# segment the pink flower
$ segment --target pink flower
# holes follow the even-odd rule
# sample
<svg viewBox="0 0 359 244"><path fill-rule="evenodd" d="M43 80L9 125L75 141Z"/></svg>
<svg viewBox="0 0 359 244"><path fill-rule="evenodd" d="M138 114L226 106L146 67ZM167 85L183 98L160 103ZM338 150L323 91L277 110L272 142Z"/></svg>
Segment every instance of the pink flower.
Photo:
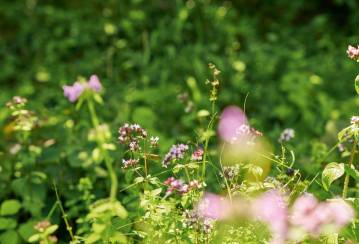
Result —
<svg viewBox="0 0 359 244"><path fill-rule="evenodd" d="M65 98L66 96L70 102L75 102L81 95L85 88L85 86L79 82L75 82L72 86L68 86L68 85L63 86L64 94Z"/></svg>
<svg viewBox="0 0 359 244"><path fill-rule="evenodd" d="M76 102L80 96L81 96L84 91L89 89L95 92L99 92L102 88L102 86L100 82L98 77L96 75L92 75L89 81L83 83L79 82L75 82L72 86L67 85L63 86L64 94L65 98L66 96L70 102Z"/></svg>
<svg viewBox="0 0 359 244"><path fill-rule="evenodd" d="M236 133L237 128L239 128L243 125L247 124L247 119L243 111L239 108L235 106L229 106L224 109L220 117L220 119L218 127L218 133L222 140L227 141L225 142L230 142L237 136Z"/></svg>
<svg viewBox="0 0 359 244"><path fill-rule="evenodd" d="M352 221L355 216L355 214L353 208L347 203L344 200L340 199L336 199L327 203L331 213L333 217L335 224L339 226L337 227L342 227L346 225Z"/></svg>
<svg viewBox="0 0 359 244"><path fill-rule="evenodd" d="M287 206L283 198L280 193L274 190L272 190L265 193L255 200L252 206L252 213L255 218L268 224L272 233L272 238L271 243L281 244L285 243L287 237L288 227L288 223L287 219L288 217L288 213Z"/></svg>
<svg viewBox="0 0 359 244"><path fill-rule="evenodd" d="M204 197L202 199L199 203L197 207L197 211L200 216L205 218L218 219L225 219L231 216L232 208L231 203L225 198L218 195L213 194L209 193L205 193Z"/></svg>
<svg viewBox="0 0 359 244"><path fill-rule="evenodd" d="M350 45L349 44L347 51L348 56L349 58L354 60L359 61L359 46L355 47L354 47Z"/></svg>
<svg viewBox="0 0 359 244"><path fill-rule="evenodd" d="M89 82L88 80L88 85L93 91L98 92L102 89L102 86L97 75L91 75Z"/></svg>
<svg viewBox="0 0 359 244"><path fill-rule="evenodd" d="M320 217L315 214L315 211L318 205L319 204L317 200L313 195L309 194L304 194L296 200L292 208L292 212L291 221L293 225L299 226L304 229L304 230L312 233L316 233L318 228L318 225L320 221L317 217Z"/></svg>
<svg viewBox="0 0 359 244"><path fill-rule="evenodd" d="M201 161L202 159L203 154L204 152L202 148L201 148L197 149L197 150L193 152L192 156L192 160L197 161Z"/></svg>

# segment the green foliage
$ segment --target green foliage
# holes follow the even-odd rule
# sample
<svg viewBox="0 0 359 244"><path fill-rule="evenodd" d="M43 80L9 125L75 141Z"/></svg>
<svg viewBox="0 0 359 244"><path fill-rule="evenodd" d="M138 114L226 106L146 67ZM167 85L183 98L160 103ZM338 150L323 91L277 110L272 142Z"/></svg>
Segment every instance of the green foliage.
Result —
<svg viewBox="0 0 359 244"><path fill-rule="evenodd" d="M220 226L197 222L189 227L185 210L193 210L204 191L215 191L231 196L251 196L270 189L280 189L288 194L290 204L303 193L310 190L322 199L341 194L342 183L338 179L345 174L349 195L358 209L359 190L355 187L358 182L357 155L353 156L352 165L347 164L350 159L352 141L359 139L359 129L348 124L348 118L357 110L358 97L354 98L352 80L357 68L356 63L344 58L346 46L358 40L357 27L358 2L350 0L320 1L218 1L214 0L184 1L143 0L47 1L0 1L0 54L2 58L0 76L0 129L0 243L54 242L57 235L60 243L96 243L103 242L122 243L152 242L207 243L222 238L219 233L223 231L227 242L266 243L270 237L261 224L250 221L239 226L222 230ZM259 165L249 164L222 165L216 130L219 113L228 103L244 107L251 125L260 130L275 150L268 156L273 166L269 176ZM139 145L144 151L134 153L118 144L117 129L125 122L138 123L149 132L149 137ZM104 90L100 93L86 91L75 106L63 97L62 85L84 80L93 73L99 74ZM187 143L191 153L202 146L205 152L202 162L193 161L190 155L164 170L160 162L173 143ZM175 176L187 183L198 179L201 188L184 195L168 196L163 181L170 176ZM279 148L277 142L280 132L287 127L295 128L297 137ZM338 237L358 241L359 229L351 225ZM123 169L122 159L139 158L139 166L127 170ZM15 94L28 99L19 103L6 104ZM160 136L159 147L150 148L150 136ZM35 229L36 224L45 220L50 224L43 229ZM345 151L338 152L335 146L338 138ZM359 77L354 81L355 91L359 94ZM223 175L235 172L235 176L227 180ZM322 175L322 185L316 179ZM256 181L248 180L249 173ZM216 63L209 69L207 63Z"/></svg>

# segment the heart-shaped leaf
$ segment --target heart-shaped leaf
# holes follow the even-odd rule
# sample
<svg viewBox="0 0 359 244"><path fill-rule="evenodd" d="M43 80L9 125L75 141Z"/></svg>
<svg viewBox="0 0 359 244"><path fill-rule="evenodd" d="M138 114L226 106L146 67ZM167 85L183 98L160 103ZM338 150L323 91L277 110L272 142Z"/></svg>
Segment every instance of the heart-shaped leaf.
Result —
<svg viewBox="0 0 359 244"><path fill-rule="evenodd" d="M322 183L324 188L328 191L329 188L332 183L332 182L341 177L344 173L345 172L343 163L339 163L333 162L326 165L326 166L322 173Z"/></svg>

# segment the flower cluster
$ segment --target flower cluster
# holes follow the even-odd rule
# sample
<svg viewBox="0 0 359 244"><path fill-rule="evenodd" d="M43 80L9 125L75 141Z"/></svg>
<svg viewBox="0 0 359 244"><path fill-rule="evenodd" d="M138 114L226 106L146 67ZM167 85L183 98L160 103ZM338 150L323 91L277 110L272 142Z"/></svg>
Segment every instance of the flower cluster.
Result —
<svg viewBox="0 0 359 244"><path fill-rule="evenodd" d="M196 161L200 161L202 160L203 154L204 152L202 148L199 148L193 152L192 155L192 160Z"/></svg>
<svg viewBox="0 0 359 244"><path fill-rule="evenodd" d="M157 137L153 137L153 135L150 139L150 144L151 148L154 148L158 146L159 137L155 136Z"/></svg>
<svg viewBox="0 0 359 244"><path fill-rule="evenodd" d="M347 52L349 58L359 62L359 45L356 47L349 45L347 51Z"/></svg>
<svg viewBox="0 0 359 244"><path fill-rule="evenodd" d="M165 156L165 157L162 162L163 167L167 167L172 160L179 159L183 159L184 157L184 153L189 149L188 145L184 144L176 144L178 145L173 145L170 150Z"/></svg>
<svg viewBox="0 0 359 244"><path fill-rule="evenodd" d="M123 159L122 161L123 165L123 168L126 169L131 167L135 167L138 164L139 160L140 159L126 159L128 160Z"/></svg>
<svg viewBox="0 0 359 244"><path fill-rule="evenodd" d="M235 136L232 137L231 142L232 143L234 143L246 141L247 145L249 145L253 144L255 139L258 137L262 136L263 134L255 129L246 124L242 124L242 125L236 128L235 132Z"/></svg>
<svg viewBox="0 0 359 244"><path fill-rule="evenodd" d="M295 130L291 128L288 128L284 129L280 135L279 139L277 140L281 143L283 142L287 142L289 141L295 137Z"/></svg>
<svg viewBox="0 0 359 244"><path fill-rule="evenodd" d="M85 82L81 82L77 81L72 85L71 86L67 85L63 86L64 96L67 97L70 102L76 102L85 90L90 90L94 92L99 92L102 88L102 86L99 79L97 75L91 75L89 81Z"/></svg>
<svg viewBox="0 0 359 244"><path fill-rule="evenodd" d="M332 231L336 232L342 227L349 223L354 216L354 212L352 208L342 200L336 199L332 201L324 202L320 203L313 195L309 194L305 194L296 200L292 208L291 224L300 228L315 237L319 236L322 233L329 227Z"/></svg>
<svg viewBox="0 0 359 244"><path fill-rule="evenodd" d="M214 220L210 218L205 218L207 217L200 216L196 210L185 210L183 214L184 218L184 223L185 227L194 228L202 230L203 232L207 234L210 233L214 226Z"/></svg>
<svg viewBox="0 0 359 244"><path fill-rule="evenodd" d="M289 208L285 199L277 190L272 190L267 192L247 203L242 199L237 199L230 201L223 197L207 193L198 205L198 213L202 216L220 220L236 217L244 217L258 220L267 224L272 234L272 238L271 243L285 244L287 240L293 240L298 241L307 234L314 237L318 237L322 234L330 232L337 232L354 218L354 211L351 206L341 199L334 199L324 202L320 202L313 196L309 194L304 194L296 200L291 208Z"/></svg>
<svg viewBox="0 0 359 244"><path fill-rule="evenodd" d="M27 99L19 96L14 96L10 101L6 103L6 106L11 109L13 109L25 106L27 102Z"/></svg>
<svg viewBox="0 0 359 244"><path fill-rule="evenodd" d="M44 232L45 228L46 229L51 225L49 221L45 220L43 220L39 222L33 227L38 231L40 232Z"/></svg>
<svg viewBox="0 0 359 244"><path fill-rule="evenodd" d="M186 184L181 180L173 177L169 177L168 179L164 181L164 185L168 186L166 193L167 196L173 193L173 192L177 192L181 194L183 194L189 192L189 191L201 188L202 186L198 180L193 180Z"/></svg>
<svg viewBox="0 0 359 244"><path fill-rule="evenodd" d="M143 139L147 137L147 131L137 124L131 124L126 123L121 127L119 129L119 135L118 140L119 138L119 143L123 144L127 144L130 150L134 152L135 151L137 151L141 150L140 146L139 145L139 139Z"/></svg>
<svg viewBox="0 0 359 244"><path fill-rule="evenodd" d="M228 180L232 180L236 177L238 176L240 169L238 164L237 164L233 166L224 166L221 174L220 175Z"/></svg>

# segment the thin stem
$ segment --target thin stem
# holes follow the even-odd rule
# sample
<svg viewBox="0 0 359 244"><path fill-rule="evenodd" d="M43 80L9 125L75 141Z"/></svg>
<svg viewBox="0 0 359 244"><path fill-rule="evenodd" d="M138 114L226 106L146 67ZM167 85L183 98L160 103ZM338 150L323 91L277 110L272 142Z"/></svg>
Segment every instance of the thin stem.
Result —
<svg viewBox="0 0 359 244"><path fill-rule="evenodd" d="M204 150L203 158L202 163L202 178L204 182L205 180L206 166L206 162L208 151L208 147L210 136L208 135L206 135ZM216 116L215 112L214 111L214 103L212 103L212 114L211 119L207 127L207 128L206 132L209 133L212 129L214 120Z"/></svg>
<svg viewBox="0 0 359 244"><path fill-rule="evenodd" d="M356 139L354 139L351 152L350 158L348 164L349 168L353 164L354 158L356 151L356 147L357 143ZM350 177L348 173L347 173L344 181L343 192L342 196L344 199L346 198L348 193L349 177Z"/></svg>
<svg viewBox="0 0 359 244"><path fill-rule="evenodd" d="M57 204L59 207L66 226L66 228L70 235L72 241L76 240L75 239L72 231L72 227L70 225L68 221L66 212L65 212L61 201L59 195L55 182L53 183L56 196L57 202Z"/></svg>

